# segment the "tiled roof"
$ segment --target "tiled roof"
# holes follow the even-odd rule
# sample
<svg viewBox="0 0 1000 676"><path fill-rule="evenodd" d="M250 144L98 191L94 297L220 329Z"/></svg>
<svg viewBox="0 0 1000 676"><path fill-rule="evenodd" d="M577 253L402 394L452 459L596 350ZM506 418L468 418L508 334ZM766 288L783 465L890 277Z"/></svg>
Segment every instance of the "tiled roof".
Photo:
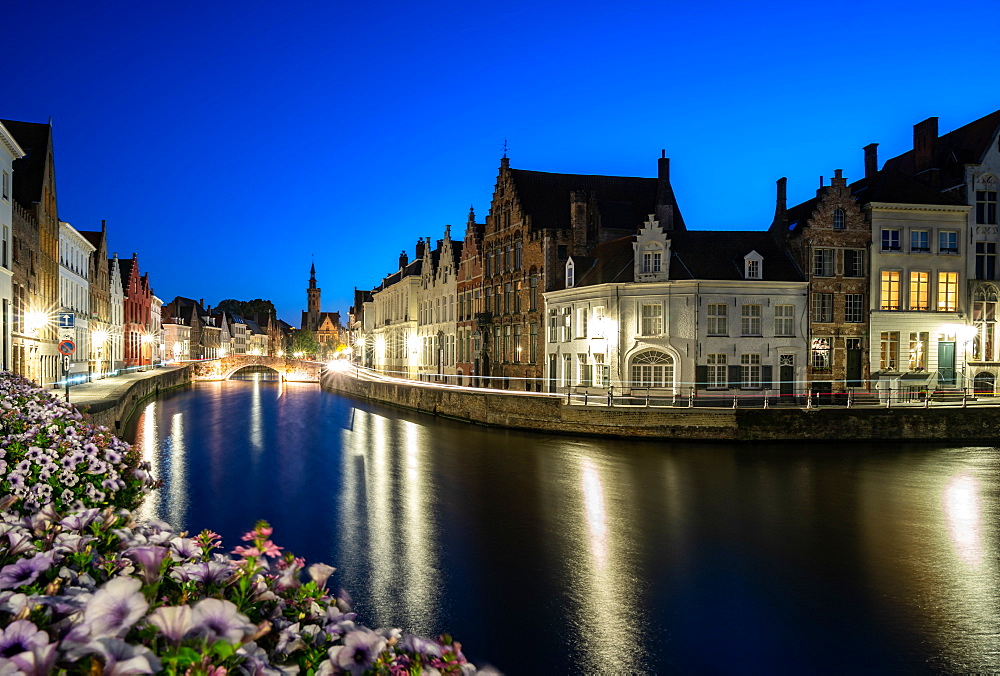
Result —
<svg viewBox="0 0 1000 676"><path fill-rule="evenodd" d="M891 168L886 168L869 177L864 178L852 183L849 187L856 201L860 204L875 202L906 204L939 205L953 205L960 204L957 200L934 189L919 181Z"/></svg>
<svg viewBox="0 0 1000 676"><path fill-rule="evenodd" d="M668 234L671 243L670 280L744 280L744 257L754 250L763 257L762 281L804 281L790 257L768 231L675 231ZM634 235L610 241L595 247L588 257L596 259L593 265L582 275L578 272L577 287L606 283L634 282Z"/></svg>
<svg viewBox="0 0 1000 676"><path fill-rule="evenodd" d="M964 180L964 165L980 163L1000 124L1000 109L937 138L934 145L934 151L931 166L939 169L942 186L946 188ZM894 169L911 176L916 173L913 149L884 162L883 168Z"/></svg>
<svg viewBox="0 0 1000 676"><path fill-rule="evenodd" d="M79 231L81 235L83 235L95 248L95 249L99 250L103 234L101 231Z"/></svg>
<svg viewBox="0 0 1000 676"><path fill-rule="evenodd" d="M50 124L25 122L4 119L0 121L10 132L26 154L13 162L14 179L13 184L13 197L22 207L31 208L32 204L41 201L45 172L45 166L50 136Z"/></svg>
<svg viewBox="0 0 1000 676"><path fill-rule="evenodd" d="M656 213L658 179L650 178L592 175L561 174L517 169L510 169L511 176L516 186L518 196L524 212L532 217L532 228L556 228L565 229L570 227L570 191L586 190L597 198L601 215L601 228L634 230L651 214ZM678 207L673 203L675 227L681 229L683 224Z"/></svg>

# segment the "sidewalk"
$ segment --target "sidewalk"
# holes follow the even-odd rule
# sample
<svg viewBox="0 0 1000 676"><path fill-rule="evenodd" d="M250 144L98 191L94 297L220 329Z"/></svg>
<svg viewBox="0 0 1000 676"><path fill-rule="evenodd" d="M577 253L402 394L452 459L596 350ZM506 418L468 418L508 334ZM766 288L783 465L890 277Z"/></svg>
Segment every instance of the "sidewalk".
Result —
<svg viewBox="0 0 1000 676"><path fill-rule="evenodd" d="M69 399L70 403L80 406L84 405L89 406L106 401L118 401L134 382L185 368L185 365L158 367L148 371L138 371L70 386ZM53 389L51 393L61 399L65 399L65 387L58 389Z"/></svg>

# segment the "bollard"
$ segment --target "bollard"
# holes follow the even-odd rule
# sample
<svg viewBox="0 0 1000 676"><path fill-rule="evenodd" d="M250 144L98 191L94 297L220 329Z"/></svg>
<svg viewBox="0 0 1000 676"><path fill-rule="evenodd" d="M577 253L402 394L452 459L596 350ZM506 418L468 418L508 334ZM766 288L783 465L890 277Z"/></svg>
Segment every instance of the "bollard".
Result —
<svg viewBox="0 0 1000 676"><path fill-rule="evenodd" d="M930 393L926 392L924 394L923 408L927 409L928 407L929 409L930 397Z"/></svg>
<svg viewBox="0 0 1000 676"><path fill-rule="evenodd" d="M589 391L585 391L584 400L584 405L587 406L588 404Z"/></svg>
<svg viewBox="0 0 1000 676"><path fill-rule="evenodd" d="M769 408L769 398L765 393L763 403L763 408L765 409Z"/></svg>
<svg viewBox="0 0 1000 676"><path fill-rule="evenodd" d="M963 388L962 409L963 407L963 409L967 407L967 392L965 388Z"/></svg>
<svg viewBox="0 0 1000 676"><path fill-rule="evenodd" d="M738 395L734 394L733 405L733 409L737 409L738 407Z"/></svg>
<svg viewBox="0 0 1000 676"><path fill-rule="evenodd" d="M846 406L848 409L852 408L853 400L853 390L849 390L847 394L847 397Z"/></svg>
<svg viewBox="0 0 1000 676"><path fill-rule="evenodd" d="M813 403L812 394L807 392L807 398L806 409L810 411L813 407Z"/></svg>
<svg viewBox="0 0 1000 676"><path fill-rule="evenodd" d="M645 397L645 406L648 407L649 407L649 391L648 388Z"/></svg>
<svg viewBox="0 0 1000 676"><path fill-rule="evenodd" d="M691 408L694 406L694 393L693 389L689 392L688 403L688 407Z"/></svg>
<svg viewBox="0 0 1000 676"><path fill-rule="evenodd" d="M886 407L887 409L891 408L891 406L892 390L888 390L887 397Z"/></svg>

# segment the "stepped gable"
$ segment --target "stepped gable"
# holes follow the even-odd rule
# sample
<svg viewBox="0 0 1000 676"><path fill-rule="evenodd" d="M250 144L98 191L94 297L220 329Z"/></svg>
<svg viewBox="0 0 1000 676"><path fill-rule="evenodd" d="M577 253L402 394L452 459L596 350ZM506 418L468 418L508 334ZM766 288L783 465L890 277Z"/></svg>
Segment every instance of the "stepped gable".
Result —
<svg viewBox="0 0 1000 676"><path fill-rule="evenodd" d="M940 171L941 187L946 189L964 181L964 164L980 164L984 155L1000 127L1000 109L934 139L930 165ZM888 160L884 163L883 168L896 170L906 175L914 175L918 173L916 151L912 149Z"/></svg>
<svg viewBox="0 0 1000 676"><path fill-rule="evenodd" d="M14 161L13 168L16 177L13 183L13 198L23 207L31 209L34 202L41 202L45 175L45 168L51 135L49 123L35 123L1 119L0 122L6 127L25 153L24 157Z"/></svg>
<svg viewBox="0 0 1000 676"><path fill-rule="evenodd" d="M567 229L571 228L570 217L570 191L585 190L596 199L601 215L601 227L605 229L617 229L634 230L647 218L648 214L656 212L658 179L652 178L591 175L563 174L517 169L510 169L510 175L515 185L519 202L524 213L531 216L533 229L548 228ZM672 205L674 212L675 228L684 228L676 202Z"/></svg>
<svg viewBox="0 0 1000 676"><path fill-rule="evenodd" d="M919 181L892 168L885 168L872 176L860 179L849 186L852 195L859 204L867 204L872 202L933 205L961 205L959 201L948 195L938 191Z"/></svg>

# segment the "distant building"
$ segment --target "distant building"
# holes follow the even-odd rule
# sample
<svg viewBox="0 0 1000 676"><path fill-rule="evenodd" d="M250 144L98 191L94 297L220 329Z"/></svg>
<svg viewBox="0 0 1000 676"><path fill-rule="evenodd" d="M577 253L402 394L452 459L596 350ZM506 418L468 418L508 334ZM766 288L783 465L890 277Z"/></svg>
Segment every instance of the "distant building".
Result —
<svg viewBox="0 0 1000 676"><path fill-rule="evenodd" d="M111 344L111 284L108 265L107 248L107 233L106 222L102 221L101 231L79 231L93 247L94 251L90 257L89 275L90 314L89 318L91 333L89 361L92 377L102 377L112 369Z"/></svg>
<svg viewBox="0 0 1000 676"><path fill-rule="evenodd" d="M315 357L324 359L333 357L338 348L346 344L346 333L341 323L340 312L321 312L321 290L317 285L315 266L313 263L310 272L310 277L307 290L307 310L302 312L300 329L310 331L314 334L319 346L319 354Z"/></svg>
<svg viewBox="0 0 1000 676"><path fill-rule="evenodd" d="M0 368L6 371L13 369L13 350L12 335L14 328L14 293L12 260L13 232L13 162L23 156L24 152L7 129L0 122L0 172L2 180L0 196Z"/></svg>
<svg viewBox="0 0 1000 676"><path fill-rule="evenodd" d="M89 376L94 365L90 360L91 353L90 298L90 274L91 258L96 250L92 243L68 223L60 221L60 316L69 318L73 325L68 328L60 325L60 339L70 338L75 342L76 350L69 358L70 374L75 375L85 374Z"/></svg>

